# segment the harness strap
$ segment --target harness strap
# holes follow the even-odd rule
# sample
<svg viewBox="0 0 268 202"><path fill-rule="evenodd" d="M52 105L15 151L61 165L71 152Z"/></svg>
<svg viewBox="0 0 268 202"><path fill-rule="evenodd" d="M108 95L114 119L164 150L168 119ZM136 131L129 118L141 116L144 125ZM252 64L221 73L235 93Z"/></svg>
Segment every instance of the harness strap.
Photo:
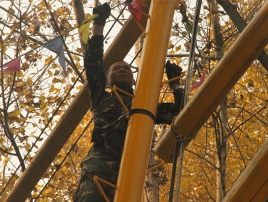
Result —
<svg viewBox="0 0 268 202"><path fill-rule="evenodd" d="M156 118L154 114L151 112L145 109L135 108L136 109L131 109L129 112L129 114L133 114L138 113L144 114L150 117L154 122L155 123L156 122Z"/></svg>

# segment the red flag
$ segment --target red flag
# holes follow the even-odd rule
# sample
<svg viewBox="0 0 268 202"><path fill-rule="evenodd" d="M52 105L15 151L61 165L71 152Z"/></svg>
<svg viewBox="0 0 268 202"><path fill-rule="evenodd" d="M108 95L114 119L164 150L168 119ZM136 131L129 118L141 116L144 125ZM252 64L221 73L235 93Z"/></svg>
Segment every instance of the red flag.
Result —
<svg viewBox="0 0 268 202"><path fill-rule="evenodd" d="M195 82L192 86L191 85L190 92L196 88L197 88L204 82L206 74L206 72L207 74L206 69L201 76L200 79L200 81L199 82Z"/></svg>
<svg viewBox="0 0 268 202"><path fill-rule="evenodd" d="M1 68L0 67L0 71L7 72L21 71L20 70L20 57L18 57L9 62L3 65L3 69Z"/></svg>
<svg viewBox="0 0 268 202"><path fill-rule="evenodd" d="M129 2L129 0L124 3L127 5L130 12L135 18L136 19L139 21L143 20L142 19L141 12L142 14L141 9L141 7L140 0L130 0Z"/></svg>

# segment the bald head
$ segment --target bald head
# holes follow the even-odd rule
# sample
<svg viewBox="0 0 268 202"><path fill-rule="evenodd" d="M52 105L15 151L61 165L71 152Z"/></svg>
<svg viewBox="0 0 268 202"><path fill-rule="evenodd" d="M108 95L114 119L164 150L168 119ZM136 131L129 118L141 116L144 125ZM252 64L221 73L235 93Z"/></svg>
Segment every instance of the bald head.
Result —
<svg viewBox="0 0 268 202"><path fill-rule="evenodd" d="M131 86L135 83L133 78L133 74L131 69L128 63L121 61L122 62L117 62L111 65L106 74L107 82L110 88L112 88L113 85L115 85L120 88L129 87L133 87Z"/></svg>

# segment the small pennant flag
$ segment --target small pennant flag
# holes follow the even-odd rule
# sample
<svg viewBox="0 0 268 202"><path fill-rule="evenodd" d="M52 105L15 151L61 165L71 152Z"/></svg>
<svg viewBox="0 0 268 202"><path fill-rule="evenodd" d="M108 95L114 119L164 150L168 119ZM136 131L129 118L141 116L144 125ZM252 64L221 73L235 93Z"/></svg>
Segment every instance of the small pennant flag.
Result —
<svg viewBox="0 0 268 202"><path fill-rule="evenodd" d="M9 62L3 65L3 70L1 67L0 71L7 72L21 71L20 70L20 57L18 57Z"/></svg>
<svg viewBox="0 0 268 202"><path fill-rule="evenodd" d="M195 82L192 86L191 85L190 92L196 88L197 88L204 82L206 74L206 72L207 74L206 69L201 76L200 79L200 81L199 82Z"/></svg>
<svg viewBox="0 0 268 202"><path fill-rule="evenodd" d="M66 70L66 66L64 53L63 46L62 38L61 37L57 37L59 38L56 38L52 40L45 44L43 44L43 46L51 50L52 51L57 53L59 58L58 60L60 64L61 65L64 72L65 77L67 75Z"/></svg>
<svg viewBox="0 0 268 202"><path fill-rule="evenodd" d="M100 15L97 14L95 14L88 17L88 18L83 21L79 29L79 33L80 32L82 36L82 40L84 43L85 44L87 43L89 35L89 26L90 24L93 20L94 19Z"/></svg>
<svg viewBox="0 0 268 202"><path fill-rule="evenodd" d="M136 20L140 21L142 20L142 16L141 7L140 0L128 0L124 3L128 6L128 9L133 16L134 16Z"/></svg>

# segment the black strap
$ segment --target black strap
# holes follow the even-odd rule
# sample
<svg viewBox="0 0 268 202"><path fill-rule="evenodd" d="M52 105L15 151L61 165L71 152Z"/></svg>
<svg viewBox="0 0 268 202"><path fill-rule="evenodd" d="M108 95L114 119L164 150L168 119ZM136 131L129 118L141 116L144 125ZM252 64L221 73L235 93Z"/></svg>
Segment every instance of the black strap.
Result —
<svg viewBox="0 0 268 202"><path fill-rule="evenodd" d="M151 112L145 109L135 108L136 109L131 109L129 112L129 114L141 113L146 115L150 117L154 122L155 123L156 122L156 118L154 114Z"/></svg>

